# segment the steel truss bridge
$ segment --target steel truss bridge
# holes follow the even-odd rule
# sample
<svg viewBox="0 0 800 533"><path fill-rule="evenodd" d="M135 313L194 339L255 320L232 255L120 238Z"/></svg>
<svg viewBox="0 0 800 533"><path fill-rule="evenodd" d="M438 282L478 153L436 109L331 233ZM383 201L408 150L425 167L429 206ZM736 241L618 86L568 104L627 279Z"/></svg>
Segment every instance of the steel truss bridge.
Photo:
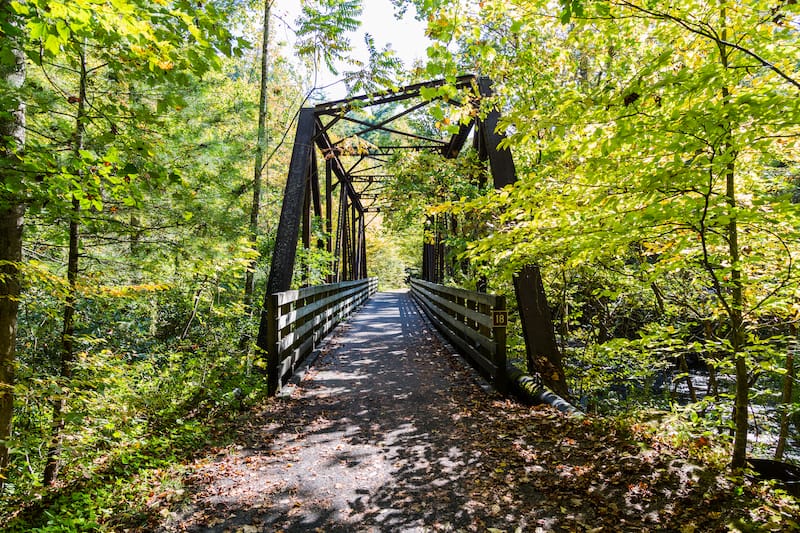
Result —
<svg viewBox="0 0 800 533"><path fill-rule="evenodd" d="M438 80L415 84L393 90L328 102L300 109L257 340L257 348L267 355L267 370L271 393L277 392L299 362L332 327L375 291L375 283L367 280L366 231L368 213L378 213L387 208L382 189L390 176L389 162L404 152L428 152L455 159L470 139L480 161L487 164L493 187L499 189L516 181L516 171L511 152L499 146L504 136L496 131L500 117L498 109L484 105L493 94L491 79L468 74L454 80ZM422 282L430 284L417 292L431 295L431 309L441 315L439 321L457 331L457 344L467 351L476 343L487 346L490 352L475 356L499 388L506 382L505 333L496 331L498 313L505 313L505 303L499 311L476 304L462 310L465 301L495 301L456 290L450 303L446 291L437 296L430 283L440 283L444 276L444 236L437 232L434 241L423 244ZM515 277L515 288L528 350L529 369L535 354L558 354L538 268L529 267ZM333 259L332 272L324 285L291 291L299 242L302 236L302 248L324 248ZM430 127L432 105L470 107L469 119L451 128ZM324 222L325 238L314 238L312 224L315 216ZM415 121L424 127L412 128L408 124Z"/></svg>

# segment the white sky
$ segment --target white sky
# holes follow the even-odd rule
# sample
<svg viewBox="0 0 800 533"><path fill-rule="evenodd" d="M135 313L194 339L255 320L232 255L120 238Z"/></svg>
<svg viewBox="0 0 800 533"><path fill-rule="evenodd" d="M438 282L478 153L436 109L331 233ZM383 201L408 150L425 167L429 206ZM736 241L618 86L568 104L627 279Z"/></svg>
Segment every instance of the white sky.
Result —
<svg viewBox="0 0 800 533"><path fill-rule="evenodd" d="M402 20L396 20L394 7L389 0L362 0L363 10L361 18L362 24L358 31L349 35L350 43L353 48L353 58L366 62L368 58L363 34L368 33L374 38L376 49L381 50L389 43L406 68L410 68L417 59L424 59L426 55L426 48L431 41L424 35L426 23L414 19L415 11L411 5ZM276 0L272 11L293 26L300 11L300 0ZM344 97L346 90L343 83L326 89L326 98L333 99ZM335 82L338 78L328 73L326 67L322 64L318 85L323 86ZM279 26L277 33L280 39L287 41L290 46L294 43L294 35ZM349 70L343 66L341 70Z"/></svg>

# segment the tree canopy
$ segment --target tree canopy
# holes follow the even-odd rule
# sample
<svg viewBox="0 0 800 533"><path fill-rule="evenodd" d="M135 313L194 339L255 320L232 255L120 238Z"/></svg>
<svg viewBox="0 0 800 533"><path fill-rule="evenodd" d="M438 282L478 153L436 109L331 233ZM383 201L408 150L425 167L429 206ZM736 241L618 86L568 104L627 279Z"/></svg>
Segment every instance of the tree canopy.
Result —
<svg viewBox="0 0 800 533"><path fill-rule="evenodd" d="M799 461L800 409L796 373L800 312L800 4L795 1L678 0L667 3L638 0L390 0L398 12L415 11L431 40L425 60L407 73L391 49L376 43L381 28L366 28L367 63L351 62L352 35L364 16L361 0L303 0L296 20L286 20L281 2L154 0L0 0L0 484L0 517L18 528L113 529L137 522L118 502L147 499L135 486L160 487L193 452L220 442L240 414L266 400L263 354L252 345L275 241L298 110L327 98L317 75L323 68L338 74L351 93L379 91L388 94L409 83L444 80L419 92L431 107L402 114L398 128L422 138L447 136L497 110L503 147L514 153L516 182L494 190L480 150L468 149L452 160L421 150L389 158L380 187L381 211L366 219L369 273L381 277L381 288L404 288L407 276L421 276L422 243L439 243L446 252L444 284L504 293L514 316L514 275L534 264L543 274L570 398L590 415L627 418L636 432L651 431L702 461L723 461L740 473L750 455ZM379 128L355 136L369 120L386 122L396 109L373 110L354 104L355 121L329 129L358 155L387 144L393 132ZM336 268L330 251L311 246L301 252L294 284L323 283ZM524 368L525 346L519 321L512 319L508 331L510 357ZM456 88L463 73L489 77L493 93L477 101L478 88ZM322 243L333 230L320 218L308 221L309 241ZM647 417L661 421L653 430L637 425ZM321 174L327 156L315 153Z"/></svg>

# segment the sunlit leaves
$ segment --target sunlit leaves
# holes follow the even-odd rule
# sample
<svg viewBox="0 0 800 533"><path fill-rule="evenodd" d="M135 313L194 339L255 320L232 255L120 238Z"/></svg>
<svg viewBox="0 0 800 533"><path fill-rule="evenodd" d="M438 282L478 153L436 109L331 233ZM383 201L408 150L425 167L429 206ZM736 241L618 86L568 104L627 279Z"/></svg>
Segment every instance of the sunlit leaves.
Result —
<svg viewBox="0 0 800 533"><path fill-rule="evenodd" d="M397 90L395 80L400 77L403 66L402 62L397 56L394 50L388 45L380 51L375 45L374 37L366 33L364 38L369 56L367 65L357 64L359 70L345 73L345 79L350 93L376 93L384 89Z"/></svg>
<svg viewBox="0 0 800 533"><path fill-rule="evenodd" d="M429 72L441 74L461 63L493 78L503 117L500 126L516 161L519 181L511 187L463 202L448 202L439 212L485 220L485 236L469 244L465 258L510 276L523 265L537 261L551 276L564 306L585 330L566 332L592 351L591 334L604 343L611 318L598 318L597 311L612 296L628 295L630 312L651 313L650 320L676 325L702 319L705 342L734 338L740 329L746 330L744 348L750 370L773 366L783 345L776 336L770 353L758 344L775 333L763 324L791 319L797 295L797 245L800 241L797 176L800 166L800 109L797 105L798 53L795 28L788 31L791 8L768 8L758 2L630 2L452 1L434 10L429 17L430 34L441 40L430 53ZM570 299L567 295L598 283L604 290ZM672 335L663 329L657 336L666 347ZM731 347L718 351L722 358L731 355Z"/></svg>
<svg viewBox="0 0 800 533"><path fill-rule="evenodd" d="M337 69L335 65L337 61L346 60L351 45L344 34L358 28L360 24L359 17L362 11L361 0L306 0L303 5L301 16L299 20L297 50L300 55L322 60L331 72L336 73Z"/></svg>

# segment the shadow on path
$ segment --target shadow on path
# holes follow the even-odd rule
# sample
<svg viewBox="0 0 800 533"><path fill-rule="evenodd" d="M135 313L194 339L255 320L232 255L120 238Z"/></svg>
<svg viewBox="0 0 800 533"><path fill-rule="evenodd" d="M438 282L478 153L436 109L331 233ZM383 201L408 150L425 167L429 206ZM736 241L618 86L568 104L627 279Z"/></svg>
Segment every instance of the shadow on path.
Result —
<svg viewBox="0 0 800 533"><path fill-rule="evenodd" d="M271 401L242 428L234 446L194 463L182 508L174 510L161 526L161 531L290 531L484 531L489 527L512 531L562 531L605 530L592 526L605 524L612 531L667 530L682 500L689 503L693 495L682 489L688 475L682 463L663 468L662 480L670 489L654 493L653 468L659 454L646 452L617 438L612 447L604 439L615 439L613 427L601 439L588 423L566 418L549 410L531 410L482 391L471 370L446 350L406 292L378 293L348 323L340 325L320 352L320 356L288 399ZM610 464L622 455L627 463Z"/></svg>
<svg viewBox="0 0 800 533"><path fill-rule="evenodd" d="M473 374L444 349L406 292L378 293L348 323L340 325L290 399L277 400L267 414L269 423L246 436L234 465L226 464L227 459L203 465L206 469L224 468L235 476L218 480L197 493L205 505L231 512L225 519L202 520L192 524L197 509L178 518L184 527L195 530L224 531L241 524L254 524L259 530L278 529L289 531L370 529L370 525L381 531L414 531L440 522L442 526L470 523L468 472L480 463L481 452L464 445L471 441L461 402L452 401L453 395L486 395L473 381ZM202 484L203 474L198 473L195 481Z"/></svg>

